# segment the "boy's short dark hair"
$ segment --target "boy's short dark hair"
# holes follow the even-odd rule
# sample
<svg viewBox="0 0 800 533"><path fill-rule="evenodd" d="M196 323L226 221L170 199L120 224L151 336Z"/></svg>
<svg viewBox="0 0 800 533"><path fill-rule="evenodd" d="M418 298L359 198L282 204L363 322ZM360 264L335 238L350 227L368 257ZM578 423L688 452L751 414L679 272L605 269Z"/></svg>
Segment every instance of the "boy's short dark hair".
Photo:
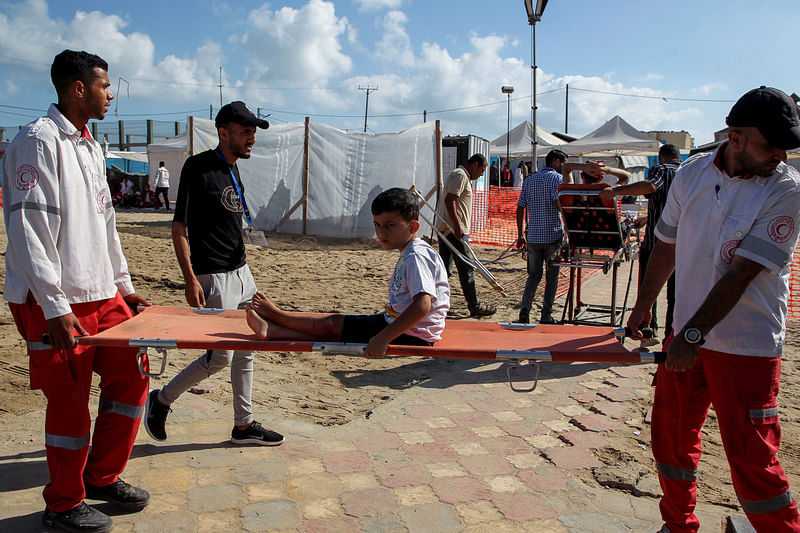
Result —
<svg viewBox="0 0 800 533"><path fill-rule="evenodd" d="M380 193L373 201L371 205L371 210L373 215L378 215L389 212L397 212L405 221L410 222L418 220L419 216L419 205L416 197L414 193L407 189L399 188L391 188Z"/></svg>
<svg viewBox="0 0 800 533"><path fill-rule="evenodd" d="M77 80L81 80L84 84L89 85L98 77L95 68L99 68L105 71L109 70L107 62L98 56L84 51L63 50L62 52L56 55L51 66L51 79L58 95L60 95L67 91L72 84Z"/></svg>
<svg viewBox="0 0 800 533"><path fill-rule="evenodd" d="M565 161L569 158L566 153L562 151L557 149L553 149L546 154L545 160L545 164L547 167L551 167L553 162L557 160Z"/></svg>

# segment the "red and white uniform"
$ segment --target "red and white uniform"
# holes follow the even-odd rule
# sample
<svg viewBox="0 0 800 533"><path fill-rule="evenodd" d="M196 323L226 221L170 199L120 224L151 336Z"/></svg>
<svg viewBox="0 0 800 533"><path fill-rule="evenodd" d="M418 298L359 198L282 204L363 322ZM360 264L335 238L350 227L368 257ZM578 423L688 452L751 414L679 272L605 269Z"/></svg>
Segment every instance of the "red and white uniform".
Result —
<svg viewBox="0 0 800 533"><path fill-rule="evenodd" d="M680 331L705 300L709 292L726 271L735 254L766 267L748 285L735 307L709 332L694 367L686 372L672 372L664 368L658 368L652 422L653 451L664 495L660 504L662 516L671 533L697 531L699 524L694 514L700 448L700 430L710 405L714 405L737 497L756 531L800 531L797 505L777 455L780 442L777 402L791 260L800 230L800 173L782 162L769 177L727 176L718 161L725 144L712 154L701 154L685 162L677 172L666 205L655 231L657 238L675 246L676 303L674 318L675 331Z"/></svg>
<svg viewBox="0 0 800 533"><path fill-rule="evenodd" d="M8 301L18 329L28 343L32 388L42 389L48 399L45 442L51 481L43 491L49 510L65 511L83 501L83 480L101 486L114 482L127 462L142 412L148 383L138 372L134 349L97 349L81 346L69 351L57 351L41 343L47 320L73 312L90 334L106 329L132 316L122 297L134 292L116 228L115 216L106 179L102 149L85 128L81 132L52 104L47 115L23 128L5 153L3 172L3 212L8 236L4 297ZM88 458L90 420L88 404L92 370L103 376L92 453Z"/></svg>

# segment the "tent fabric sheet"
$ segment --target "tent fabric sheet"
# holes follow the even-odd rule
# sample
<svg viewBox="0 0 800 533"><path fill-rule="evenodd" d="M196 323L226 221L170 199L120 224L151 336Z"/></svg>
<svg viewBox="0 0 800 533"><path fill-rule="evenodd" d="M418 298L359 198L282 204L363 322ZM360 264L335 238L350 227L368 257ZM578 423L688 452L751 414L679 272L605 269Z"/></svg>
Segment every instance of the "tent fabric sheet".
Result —
<svg viewBox="0 0 800 533"><path fill-rule="evenodd" d="M307 233L327 237L350 238L373 237L374 232L370 208L372 200L382 191L392 187L408 188L413 184L426 194L437 185L435 122L429 122L398 133L375 134L358 132L351 133L323 124L311 122L309 126L309 153ZM303 210L297 206L303 201L305 123L287 123L272 125L266 130L258 130L251 157L237 161L245 187L246 201L256 229L298 234L303 232ZM170 199L176 199L182 166L188 156L217 146L217 132L213 121L192 116L191 145L189 132L148 146L149 169L156 169L162 159L170 173ZM423 223L422 235L429 230Z"/></svg>
<svg viewBox="0 0 800 533"><path fill-rule="evenodd" d="M508 134L504 134L493 140L490 144L489 150L492 156L505 156L507 150L511 157L525 157L530 158L532 150L532 145L533 127L531 121L524 121L511 130ZM537 125L537 153L545 153L547 148L564 143L561 139L547 132ZM506 143L507 136L509 140L507 148Z"/></svg>
<svg viewBox="0 0 800 533"><path fill-rule="evenodd" d="M585 157L591 157L611 154L618 155L656 155L660 146L659 141L653 139L635 128L619 116L616 115L594 131L575 141L555 147L562 150L569 155L579 155Z"/></svg>
<svg viewBox="0 0 800 533"><path fill-rule="evenodd" d="M442 339L431 347L390 345L387 355L480 359L514 358L509 352L549 352L551 361L617 362L636 363L643 361L643 354L626 350L616 339L611 327L541 325L524 329L509 329L497 323L465 320L448 320ZM131 319L96 335L78 339L81 344L100 346L159 346L186 349L210 349L315 352L315 343L311 341L258 341L246 323L244 311L198 310L183 307L153 306L147 308Z"/></svg>

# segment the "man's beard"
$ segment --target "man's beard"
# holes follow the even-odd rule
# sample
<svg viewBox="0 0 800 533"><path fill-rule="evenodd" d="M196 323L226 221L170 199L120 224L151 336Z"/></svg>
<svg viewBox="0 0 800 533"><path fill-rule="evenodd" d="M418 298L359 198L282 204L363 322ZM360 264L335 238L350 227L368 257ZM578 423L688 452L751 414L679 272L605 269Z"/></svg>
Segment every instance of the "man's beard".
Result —
<svg viewBox="0 0 800 533"><path fill-rule="evenodd" d="M755 160L744 152L739 152L739 163L745 171L745 174L754 174L761 177L767 177L773 173L779 164L780 160L776 162L771 161L761 162Z"/></svg>

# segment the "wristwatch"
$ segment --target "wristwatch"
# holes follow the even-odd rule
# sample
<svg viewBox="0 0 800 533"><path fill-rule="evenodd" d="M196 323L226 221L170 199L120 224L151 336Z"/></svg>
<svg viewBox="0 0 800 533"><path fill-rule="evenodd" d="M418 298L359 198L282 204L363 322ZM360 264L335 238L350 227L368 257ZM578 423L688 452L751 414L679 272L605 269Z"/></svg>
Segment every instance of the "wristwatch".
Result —
<svg viewBox="0 0 800 533"><path fill-rule="evenodd" d="M699 346L704 344L705 340L703 336L701 331L697 328L692 326L685 326L681 332L682 335L685 341L691 344L694 344Z"/></svg>

